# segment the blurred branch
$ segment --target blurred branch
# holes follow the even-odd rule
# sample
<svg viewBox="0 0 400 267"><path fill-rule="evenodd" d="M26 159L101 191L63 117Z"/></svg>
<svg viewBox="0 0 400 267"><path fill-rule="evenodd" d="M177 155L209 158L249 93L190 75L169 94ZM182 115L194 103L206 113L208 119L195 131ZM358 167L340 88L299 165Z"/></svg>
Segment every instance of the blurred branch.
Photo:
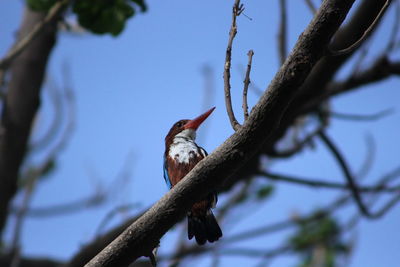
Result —
<svg viewBox="0 0 400 267"><path fill-rule="evenodd" d="M312 1L313 0L305 0L305 2L312 13L313 14L315 15L317 11L317 9Z"/></svg>
<svg viewBox="0 0 400 267"><path fill-rule="evenodd" d="M47 63L50 54L55 43L57 30L57 23L58 15L52 19L46 21L46 26L41 29L20 54L13 59L13 64L10 65L10 79L7 89L7 93L4 99L0 129L0 232L2 231L8 215L8 207L9 203L16 193L20 167L25 157L32 123L40 104L40 92ZM34 26L46 19L46 14L34 12L25 8L24 18L20 27L18 40L25 40L26 36L30 36ZM6 59L2 64L7 65L5 62L11 62Z"/></svg>
<svg viewBox="0 0 400 267"><path fill-rule="evenodd" d="M284 65L283 64L287 56L287 13L286 0L279 0L280 15L280 19L278 35L278 45L279 55L280 65Z"/></svg>
<svg viewBox="0 0 400 267"><path fill-rule="evenodd" d="M21 250L20 245L23 226L24 221L26 214L29 209L29 205L31 200L32 194L34 191L35 186L40 173L32 173L32 177L28 178L28 183L25 188L22 201L22 205L16 214L16 219L13 233L12 237L11 250L11 254L13 255L10 267L16 267L20 266L21 258Z"/></svg>
<svg viewBox="0 0 400 267"><path fill-rule="evenodd" d="M264 249L266 250L258 249L236 248L230 248L222 249L219 251L220 255L240 256L253 257L257 257L270 258L278 256L290 251L292 247L285 245L283 246L272 249Z"/></svg>
<svg viewBox="0 0 400 267"><path fill-rule="evenodd" d="M237 33L236 18L244 11L243 4L240 4L240 0L235 0L235 2L232 11L232 23L229 34L229 38L226 53L224 69L224 85L225 99L225 103L227 110L228 115L233 129L236 131L240 128L240 125L236 119L233 111L230 90L231 90L230 79L231 58L232 46L233 41Z"/></svg>
<svg viewBox="0 0 400 267"><path fill-rule="evenodd" d="M348 54L356 50L364 41L370 34L378 23L385 12L391 1L392 0L386 0L386 3L385 3L372 23L365 31L361 37L355 42L348 47L340 50L336 50L336 51L330 48L328 48L328 55L331 56L339 56L343 55Z"/></svg>
<svg viewBox="0 0 400 267"><path fill-rule="evenodd" d="M383 51L392 51L395 49L397 41L396 38L397 34L398 35L400 27L400 22L399 24L400 18L400 1L396 0L394 1L395 9L395 16L393 25L392 30L388 44L385 50Z"/></svg>
<svg viewBox="0 0 400 267"><path fill-rule="evenodd" d="M327 85L327 89L323 91L323 93L311 99L309 99L303 102L302 103L298 111L299 114L303 114L315 110L315 108L320 106L323 102L331 97L347 92L354 90L364 85L365 85L380 81L392 75L400 75L400 62L390 62L386 56L377 59L369 68L359 72L350 77L344 81L340 82L332 82Z"/></svg>
<svg viewBox="0 0 400 267"><path fill-rule="evenodd" d="M292 156L300 152L306 145L310 144L310 143L314 137L318 135L319 132L323 130L324 126L321 126L309 134L302 140L297 142L295 145L288 149L280 151L275 150L271 151L268 152L268 156L276 158L287 158Z"/></svg>
<svg viewBox="0 0 400 267"><path fill-rule="evenodd" d="M389 115L394 113L394 109L393 108L389 108L372 114L348 114L331 111L330 111L328 115L333 118L355 121L369 121L378 120Z"/></svg>
<svg viewBox="0 0 400 267"><path fill-rule="evenodd" d="M394 197L385 205L381 209L374 213L373 213L367 208L362 200L360 193L360 189L356 183L350 171L344 158L336 147L333 143L324 132L320 132L319 135L321 139L329 149L332 153L337 161L346 179L352 193L352 195L361 213L366 217L372 219L376 219L382 216L400 200L400 192Z"/></svg>
<svg viewBox="0 0 400 267"><path fill-rule="evenodd" d="M58 267L62 265L62 262L60 261L48 258L39 258L22 257L20 260L18 267ZM12 254L0 254L0 266L11 266L12 258Z"/></svg>
<svg viewBox="0 0 400 267"><path fill-rule="evenodd" d="M42 21L36 24L29 33L22 38L18 40L18 42L14 44L4 57L0 61L0 84L2 84L3 78L5 71L16 57L21 54L22 51L39 35L48 24L54 23L54 21L59 19L60 16L65 9L69 5L70 0L60 0L54 4L54 5L49 11Z"/></svg>
<svg viewBox="0 0 400 267"><path fill-rule="evenodd" d="M50 77L47 88L50 96L50 99L54 109L54 113L52 121L49 128L44 135L44 136L30 145L30 152L35 151L35 152L41 149L47 149L52 142L58 137L57 133L61 130L63 120L66 120L65 127L66 129L64 133L65 136L60 139L68 139L68 137L72 132L74 127L75 115L75 101L73 92L72 88L69 83L70 78L68 74L68 71L65 67L63 72L64 80L64 85L59 87L51 77ZM60 87L63 88L63 92L58 92L61 90ZM64 109L66 110L66 114L63 113Z"/></svg>
<svg viewBox="0 0 400 267"><path fill-rule="evenodd" d="M138 215L133 216L122 223L116 226L107 232L95 238L95 239L81 247L79 251L63 266L66 267L82 267L88 262L111 242L127 228L131 224L135 221L141 216L143 215L144 211L141 211L136 214Z"/></svg>
<svg viewBox="0 0 400 267"><path fill-rule="evenodd" d="M308 179L300 178L292 176L273 173L266 171L261 171L257 173L257 174L272 180L285 182L313 187L329 189L333 189L348 190L352 187L348 184L344 184L313 179ZM378 184L374 186L369 186L358 187L358 192L373 193L388 192L392 193L396 193L400 191L400 185L392 187L383 186L383 185Z"/></svg>
<svg viewBox="0 0 400 267"><path fill-rule="evenodd" d="M96 238L99 237L105 226L113 217L119 213L125 212L134 208L138 206L138 204L125 204L127 205L123 205L116 207L106 214L106 215L100 223L96 231L96 235L95 233Z"/></svg>
<svg viewBox="0 0 400 267"><path fill-rule="evenodd" d="M328 95L326 97L350 90L358 87L364 85L379 81L383 79L388 77L393 74L400 75L400 62L390 62L388 58L384 56L376 60L371 66L371 67L349 78L343 82L336 82L329 85L327 91Z"/></svg>
<svg viewBox="0 0 400 267"><path fill-rule="evenodd" d="M107 192L96 192L91 196L87 197L70 202L71 203L58 204L51 206L34 208L30 208L25 215L34 218L40 218L42 219L55 216L66 215L88 209L89 208L96 207L104 203L107 199ZM22 208L14 208L14 212L18 214Z"/></svg>
<svg viewBox="0 0 400 267"><path fill-rule="evenodd" d="M248 89L250 82L250 74L252 62L252 58L254 54L253 50L249 50L248 55L248 62L247 69L244 81L243 98L243 104L242 106L244 114L244 118L245 122L247 120L249 115L248 112L248 106L247 95Z"/></svg>
<svg viewBox="0 0 400 267"><path fill-rule="evenodd" d="M373 165L374 158L376 154L376 146L375 142L373 138L369 133L365 138L366 142L366 146L367 150L365 154L366 155L364 160L363 163L360 168L357 172L355 176L356 177L358 177L358 179L364 178L368 173L372 167Z"/></svg>

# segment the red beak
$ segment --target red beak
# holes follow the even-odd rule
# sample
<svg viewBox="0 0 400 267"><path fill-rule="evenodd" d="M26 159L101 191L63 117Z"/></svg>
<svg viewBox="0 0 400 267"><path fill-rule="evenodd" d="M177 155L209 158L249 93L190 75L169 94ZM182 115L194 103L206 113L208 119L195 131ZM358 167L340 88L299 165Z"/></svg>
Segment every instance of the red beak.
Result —
<svg viewBox="0 0 400 267"><path fill-rule="evenodd" d="M190 129L197 130L197 129L201 124L201 123L205 121L210 114L214 111L215 107L212 108L203 114L192 120L191 120L184 125L184 129Z"/></svg>

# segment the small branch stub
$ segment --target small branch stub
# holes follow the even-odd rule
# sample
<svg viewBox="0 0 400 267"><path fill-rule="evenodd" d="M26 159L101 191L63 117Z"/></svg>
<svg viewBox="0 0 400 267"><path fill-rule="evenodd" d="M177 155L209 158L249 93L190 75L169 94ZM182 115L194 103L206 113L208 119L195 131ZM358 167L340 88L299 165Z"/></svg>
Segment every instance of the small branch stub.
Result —
<svg viewBox="0 0 400 267"><path fill-rule="evenodd" d="M249 50L248 54L248 60L247 69L244 81L243 98L243 102L242 106L244 114L244 118L245 122L247 120L249 115L248 113L248 109L247 94L249 85L251 81L250 80L250 75L252 62L252 58L254 54L253 50Z"/></svg>

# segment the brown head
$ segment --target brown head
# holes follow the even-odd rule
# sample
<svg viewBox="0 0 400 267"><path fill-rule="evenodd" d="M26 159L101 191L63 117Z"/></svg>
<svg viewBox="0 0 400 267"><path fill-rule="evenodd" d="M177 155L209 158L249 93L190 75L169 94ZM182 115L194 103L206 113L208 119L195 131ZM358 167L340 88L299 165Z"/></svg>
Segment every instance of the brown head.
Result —
<svg viewBox="0 0 400 267"><path fill-rule="evenodd" d="M195 132L198 128L207 118L214 110L216 108L214 107L209 110L201 115L192 120L185 119L181 120L180 120L174 124L170 130L165 138L166 148L168 148L172 143L176 135L181 134L185 134L189 139L190 137L193 141L195 138Z"/></svg>

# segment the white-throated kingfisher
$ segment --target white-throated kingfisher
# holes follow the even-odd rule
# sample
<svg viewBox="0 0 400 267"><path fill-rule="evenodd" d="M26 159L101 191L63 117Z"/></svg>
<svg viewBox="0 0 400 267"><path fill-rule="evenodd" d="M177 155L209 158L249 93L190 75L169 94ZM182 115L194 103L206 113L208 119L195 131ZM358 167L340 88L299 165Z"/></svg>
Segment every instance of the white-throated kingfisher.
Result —
<svg viewBox="0 0 400 267"><path fill-rule="evenodd" d="M170 189L180 181L200 161L207 156L207 152L195 143L196 131L201 124L214 111L215 106L203 114L192 120L183 119L175 123L170 130L165 139L166 147L164 157L164 178L169 188ZM193 204L192 208L188 213L188 239L195 237L196 241L199 245L203 245L206 241L211 242L217 241L223 234L211 210L216 205L217 199L216 193L210 193L206 198Z"/></svg>

